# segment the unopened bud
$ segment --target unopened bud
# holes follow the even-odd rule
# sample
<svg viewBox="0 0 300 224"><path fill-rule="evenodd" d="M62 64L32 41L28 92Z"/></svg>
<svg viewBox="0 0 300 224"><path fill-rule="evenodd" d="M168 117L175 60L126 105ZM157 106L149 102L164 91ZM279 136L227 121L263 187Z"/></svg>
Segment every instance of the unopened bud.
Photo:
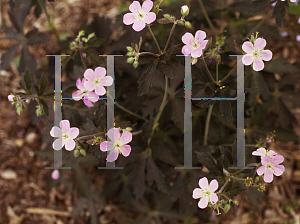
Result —
<svg viewBox="0 0 300 224"><path fill-rule="evenodd" d="M70 48L71 50L75 50L76 46L76 43L75 42L71 42L70 44Z"/></svg>
<svg viewBox="0 0 300 224"><path fill-rule="evenodd" d="M178 25L184 26L185 25L184 21L180 21L179 20Z"/></svg>
<svg viewBox="0 0 300 224"><path fill-rule="evenodd" d="M230 204L226 204L224 208L224 212L227 213L230 209Z"/></svg>
<svg viewBox="0 0 300 224"><path fill-rule="evenodd" d="M134 56L134 53L133 52L129 52L125 55L130 56Z"/></svg>
<svg viewBox="0 0 300 224"><path fill-rule="evenodd" d="M127 60L127 63L133 63L134 62L134 58L133 57L129 57Z"/></svg>
<svg viewBox="0 0 300 224"><path fill-rule="evenodd" d="M131 130L132 132L132 128L131 127L127 127L125 130L130 132Z"/></svg>
<svg viewBox="0 0 300 224"><path fill-rule="evenodd" d="M17 98L13 95L8 95L8 100L12 102Z"/></svg>
<svg viewBox="0 0 300 224"><path fill-rule="evenodd" d="M85 157L86 155L86 151L84 149L80 149L80 154L84 155Z"/></svg>
<svg viewBox="0 0 300 224"><path fill-rule="evenodd" d="M197 63L198 59L199 58L192 58L191 63L193 65Z"/></svg>
<svg viewBox="0 0 300 224"><path fill-rule="evenodd" d="M165 17L163 18L170 18L170 16L171 15L167 14L162 15Z"/></svg>
<svg viewBox="0 0 300 224"><path fill-rule="evenodd" d="M185 5L181 7L181 13L183 16L187 16L189 13L189 9L187 5Z"/></svg>
<svg viewBox="0 0 300 224"><path fill-rule="evenodd" d="M133 66L135 69L138 65L138 61L134 61Z"/></svg>
<svg viewBox="0 0 300 224"><path fill-rule="evenodd" d="M59 179L60 175L58 170L55 169L52 173L51 176L51 178L55 180Z"/></svg>
<svg viewBox="0 0 300 224"><path fill-rule="evenodd" d="M265 191L265 184L258 184L257 189L258 191L263 192Z"/></svg>
<svg viewBox="0 0 300 224"><path fill-rule="evenodd" d="M129 46L126 47L129 52L133 51L133 48Z"/></svg>
<svg viewBox="0 0 300 224"><path fill-rule="evenodd" d="M236 205L240 204L239 203L239 201L235 199L234 198L233 203Z"/></svg>
<svg viewBox="0 0 300 224"><path fill-rule="evenodd" d="M79 151L78 149L75 149L74 152L73 152L75 157L78 157L80 152Z"/></svg>
<svg viewBox="0 0 300 224"><path fill-rule="evenodd" d="M22 106L18 106L20 107L17 107L17 114L20 115L21 114L23 110Z"/></svg>
<svg viewBox="0 0 300 224"><path fill-rule="evenodd" d="M192 26L190 22L186 21L185 24L185 25L187 28L191 28Z"/></svg>
<svg viewBox="0 0 300 224"><path fill-rule="evenodd" d="M39 105L35 108L38 108L36 110L36 114L37 116L41 116L43 113L43 107L40 105Z"/></svg>
<svg viewBox="0 0 300 224"><path fill-rule="evenodd" d="M245 184L247 187L252 186L253 182L252 178L247 177L245 181Z"/></svg>

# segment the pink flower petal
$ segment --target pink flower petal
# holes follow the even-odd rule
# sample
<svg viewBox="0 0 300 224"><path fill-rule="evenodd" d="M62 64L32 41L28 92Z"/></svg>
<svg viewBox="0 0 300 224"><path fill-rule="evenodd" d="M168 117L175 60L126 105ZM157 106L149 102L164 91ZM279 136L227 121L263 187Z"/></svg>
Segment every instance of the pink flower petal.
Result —
<svg viewBox="0 0 300 224"><path fill-rule="evenodd" d="M265 171L265 166L262 166L257 169L257 173L259 176L263 175L263 174Z"/></svg>
<svg viewBox="0 0 300 224"><path fill-rule="evenodd" d="M276 156L272 157L272 163L276 165L282 163L284 161L284 157L281 155L274 155Z"/></svg>
<svg viewBox="0 0 300 224"><path fill-rule="evenodd" d="M264 165L272 161L272 160L270 156L263 156L265 157L261 157L261 161L262 165Z"/></svg>
<svg viewBox="0 0 300 224"><path fill-rule="evenodd" d="M145 12L150 12L150 10L151 10L153 6L153 2L149 0L147 0L143 2L142 6L142 10Z"/></svg>
<svg viewBox="0 0 300 224"><path fill-rule="evenodd" d="M100 83L101 85L106 86L111 86L112 85L114 81L112 77L110 76L105 76L107 77L103 77Z"/></svg>
<svg viewBox="0 0 300 224"><path fill-rule="evenodd" d="M71 151L75 148L75 141L73 139L69 138L65 143L65 146L66 150Z"/></svg>
<svg viewBox="0 0 300 224"><path fill-rule="evenodd" d="M193 35L190 33L189 32L185 33L182 37L182 42L185 44L190 45L191 43L194 39Z"/></svg>
<svg viewBox="0 0 300 224"><path fill-rule="evenodd" d="M84 88L80 78L78 78L76 82L76 87L79 89L83 89Z"/></svg>
<svg viewBox="0 0 300 224"><path fill-rule="evenodd" d="M54 170L51 175L51 178L55 180L59 179L59 177L60 175L58 170Z"/></svg>
<svg viewBox="0 0 300 224"><path fill-rule="evenodd" d="M141 10L141 6L139 2L137 1L133 1L133 3L129 6L129 10L132 12L136 12L137 10Z"/></svg>
<svg viewBox="0 0 300 224"><path fill-rule="evenodd" d="M95 89L95 85L92 80L87 80L89 81L84 82L84 84L83 84L85 89L89 91L93 91Z"/></svg>
<svg viewBox="0 0 300 224"><path fill-rule="evenodd" d="M107 94L106 93L106 89L101 85L96 85L95 88L95 93L100 96Z"/></svg>
<svg viewBox="0 0 300 224"><path fill-rule="evenodd" d="M213 205L214 204L218 201L218 197L217 194L213 193L210 195L210 201Z"/></svg>
<svg viewBox="0 0 300 224"><path fill-rule="evenodd" d="M208 187L208 179L205 177L204 177L200 179L199 182L199 186L203 189L209 188Z"/></svg>
<svg viewBox="0 0 300 224"><path fill-rule="evenodd" d="M131 133L128 131L124 131L120 139L120 140L121 145L124 145L132 141L132 133Z"/></svg>
<svg viewBox="0 0 300 224"><path fill-rule="evenodd" d="M191 49L190 45L185 45L184 47L183 45L182 52L185 56L186 56L191 54L192 48Z"/></svg>
<svg viewBox="0 0 300 224"><path fill-rule="evenodd" d="M98 67L96 68L95 69L95 77L96 77L100 79L102 79L106 74L106 69L102 67Z"/></svg>
<svg viewBox="0 0 300 224"><path fill-rule="evenodd" d="M82 96L82 91L81 90L77 90L76 92L72 94L72 96L73 100L77 101L81 100Z"/></svg>
<svg viewBox="0 0 300 224"><path fill-rule="evenodd" d="M144 19L144 21L146 24L150 24L156 20L156 14L154 12L151 12L147 13L147 14Z"/></svg>
<svg viewBox="0 0 300 224"><path fill-rule="evenodd" d="M62 132L68 132L70 128L70 124L69 120L63 120L60 122L60 126L62 130Z"/></svg>
<svg viewBox="0 0 300 224"><path fill-rule="evenodd" d="M211 181L209 186L210 190L214 192L215 191L218 189L218 181L215 179Z"/></svg>
<svg viewBox="0 0 300 224"><path fill-rule="evenodd" d="M278 176L282 175L285 170L285 167L282 165L278 165L273 167L274 171L274 175Z"/></svg>
<svg viewBox="0 0 300 224"><path fill-rule="evenodd" d="M132 27L134 30L138 32L144 29L146 25L145 23L146 22L142 20L140 21L135 21Z"/></svg>
<svg viewBox="0 0 300 224"><path fill-rule="evenodd" d="M251 54L253 50L253 44L249 41L247 41L243 43L242 47L243 51L247 53L247 54Z"/></svg>
<svg viewBox="0 0 300 224"><path fill-rule="evenodd" d="M272 182L273 180L273 173L271 169L267 169L264 173L264 181L268 183Z"/></svg>
<svg viewBox="0 0 300 224"><path fill-rule="evenodd" d="M125 25L129 25L133 24L136 20L136 16L132 13L126 13L123 17L123 22Z"/></svg>
<svg viewBox="0 0 300 224"><path fill-rule="evenodd" d="M60 137L62 133L62 131L59 127L55 126L53 127L52 128L50 132L50 135L53 137Z"/></svg>
<svg viewBox="0 0 300 224"><path fill-rule="evenodd" d="M208 40L203 40L200 45L199 48L204 49L206 46L208 42Z"/></svg>
<svg viewBox="0 0 300 224"><path fill-rule="evenodd" d="M196 40L201 41L205 39L206 37L206 32L202 31L203 30L198 30L195 35L195 39L198 39Z"/></svg>
<svg viewBox="0 0 300 224"><path fill-rule="evenodd" d="M198 204L198 207L202 209L207 207L208 203L208 197L207 196L202 198L201 199Z"/></svg>
<svg viewBox="0 0 300 224"><path fill-rule="evenodd" d="M264 66L264 64L262 60L257 58L255 59L254 60L253 64L253 68L255 71L259 71L263 70Z"/></svg>
<svg viewBox="0 0 300 224"><path fill-rule="evenodd" d="M197 58L201 56L202 54L202 49L200 48L196 49L193 49L191 52L191 56L195 58Z"/></svg>
<svg viewBox="0 0 300 224"><path fill-rule="evenodd" d="M272 58L272 52L269 50L263 50L260 55L260 58L265 61L270 61Z"/></svg>
<svg viewBox="0 0 300 224"><path fill-rule="evenodd" d="M92 80L94 77L94 71L93 70L89 68L89 69L86 70L84 74L84 77L88 80Z"/></svg>
<svg viewBox="0 0 300 224"><path fill-rule="evenodd" d="M69 132L70 136L70 138L74 139L75 138L79 135L79 129L75 127L71 127L73 128L70 128Z"/></svg>
<svg viewBox="0 0 300 224"><path fill-rule="evenodd" d="M99 97L96 93L92 92L88 92L87 95L87 99L93 102L97 102L99 99Z"/></svg>
<svg viewBox="0 0 300 224"><path fill-rule="evenodd" d="M266 40L262 38L257 38L254 44L254 49L258 50L262 50L266 45Z"/></svg>
<svg viewBox="0 0 300 224"><path fill-rule="evenodd" d="M15 101L13 100L15 96L13 95L8 95L8 100L11 101Z"/></svg>
<svg viewBox="0 0 300 224"><path fill-rule="evenodd" d="M267 155L272 156L274 156L278 154L272 150L269 150L267 154Z"/></svg>
<svg viewBox="0 0 300 224"><path fill-rule="evenodd" d="M107 133L107 135L111 141L115 142L119 140L120 138L120 133L118 128L111 128Z"/></svg>
<svg viewBox="0 0 300 224"><path fill-rule="evenodd" d="M58 138L60 139L57 139L54 141L52 146L54 150L60 150L64 145L62 141L62 139Z"/></svg>
<svg viewBox="0 0 300 224"><path fill-rule="evenodd" d="M103 151L110 151L114 149L114 144L110 141L103 141L100 145L100 150Z"/></svg>
<svg viewBox="0 0 300 224"><path fill-rule="evenodd" d="M193 195L191 196L195 199L199 199L197 198L203 197L203 190L199 188L195 188L193 191Z"/></svg>
<svg viewBox="0 0 300 224"><path fill-rule="evenodd" d="M258 148L257 150L252 152L252 155L259 156L264 156L266 152L266 149L264 148Z"/></svg>
<svg viewBox="0 0 300 224"><path fill-rule="evenodd" d="M86 106L90 107L94 107L94 106L90 100L86 98L84 98L83 101Z"/></svg>
<svg viewBox="0 0 300 224"><path fill-rule="evenodd" d="M247 54L245 55L244 55L242 59L242 63L245 65L249 65L253 63L254 58L251 54Z"/></svg>
<svg viewBox="0 0 300 224"><path fill-rule="evenodd" d="M129 145L124 145L121 147L123 150L121 152L123 156L127 157L127 155L128 157L131 151L131 146Z"/></svg>
<svg viewBox="0 0 300 224"><path fill-rule="evenodd" d="M119 153L117 149L114 150L113 149L107 157L107 161L109 162L112 162L116 160L117 160Z"/></svg>

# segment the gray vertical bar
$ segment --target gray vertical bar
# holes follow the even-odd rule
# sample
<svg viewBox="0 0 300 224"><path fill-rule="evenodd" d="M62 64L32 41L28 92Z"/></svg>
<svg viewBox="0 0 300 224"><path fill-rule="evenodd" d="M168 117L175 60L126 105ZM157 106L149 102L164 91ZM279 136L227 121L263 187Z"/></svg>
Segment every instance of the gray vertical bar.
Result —
<svg viewBox="0 0 300 224"><path fill-rule="evenodd" d="M175 167L175 169L200 169L200 167L193 167L192 164L192 109L191 111L192 101L192 84L191 63L191 56L185 56L185 76L184 80L185 98L185 102L184 123L184 167Z"/></svg>
<svg viewBox="0 0 300 224"><path fill-rule="evenodd" d="M60 123L62 119L61 103L62 99L61 94L62 94L61 87L61 73L62 75L61 68L62 70L61 63L61 57L64 56L70 56L68 55L46 55L49 56L55 56L54 71L55 69L55 93L54 112L54 125L58 127L60 127ZM54 167L45 167L45 169L71 169L71 167L62 167L62 149L60 150L54 150ZM53 139L56 140L57 138Z"/></svg>
<svg viewBox="0 0 300 224"><path fill-rule="evenodd" d="M114 110L115 90L115 85L113 82L113 85L107 87L107 131L114 127ZM121 55L98 55L101 56L106 56L107 58L107 76L111 76L115 81L114 64L114 56L123 56ZM123 167L115 167L115 162L106 162L106 167L98 167L98 169L123 169ZM114 150L109 153L115 153ZM107 154L108 156L108 151Z"/></svg>

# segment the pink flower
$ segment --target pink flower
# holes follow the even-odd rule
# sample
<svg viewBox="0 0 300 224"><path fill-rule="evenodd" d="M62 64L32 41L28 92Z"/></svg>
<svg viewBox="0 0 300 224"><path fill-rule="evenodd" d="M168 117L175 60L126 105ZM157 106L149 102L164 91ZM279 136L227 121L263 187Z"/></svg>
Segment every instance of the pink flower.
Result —
<svg viewBox="0 0 300 224"><path fill-rule="evenodd" d="M83 96L83 101L85 105L89 107L93 107L94 105L91 103L93 102L97 102L99 98L99 96L95 93L91 91L87 91L85 87L84 89L84 83L86 82L86 78L83 78L81 83L81 81L79 77L76 82L76 85L79 90L72 94L72 98L76 101L78 101L82 99Z"/></svg>
<svg viewBox="0 0 300 224"><path fill-rule="evenodd" d="M13 95L8 95L8 100L12 102L14 101L14 97L16 96Z"/></svg>
<svg viewBox="0 0 300 224"><path fill-rule="evenodd" d="M206 34L204 31L200 30L198 30L195 35L195 39L194 36L190 33L188 32L183 35L182 37L182 41L185 45L186 44L182 49L182 53L186 56L192 54L190 55L194 58L197 58L201 56L202 54L202 52L208 42L208 40L203 40L206 38Z"/></svg>
<svg viewBox="0 0 300 224"><path fill-rule="evenodd" d="M110 162L117 160L119 153L126 157L130 155L131 150L131 146L127 145L132 139L132 134L128 131L123 131L122 136L120 136L120 132L118 128L111 128L107 133L107 135L111 141L103 141L100 145L100 150L103 151L112 151L107 157L107 161Z"/></svg>
<svg viewBox="0 0 300 224"><path fill-rule="evenodd" d="M70 122L67 120L62 120L60 123L60 128L55 126L51 128L50 135L53 137L59 138L53 142L53 149L56 150L60 150L64 145L66 149L66 150L70 151L74 149L75 147L75 141L72 139L75 139L79 134L79 129L75 127L71 128L70 127Z"/></svg>
<svg viewBox="0 0 300 224"><path fill-rule="evenodd" d="M83 101L86 106L93 107L94 105L90 102L97 102L99 98L99 96L93 92L91 91L89 91L85 88L84 87L85 81L86 83L86 78L83 78L81 83L81 81L79 77L76 82L76 85L79 90L72 94L72 98L76 101L80 101L83 97L85 99Z"/></svg>
<svg viewBox="0 0 300 224"><path fill-rule="evenodd" d="M244 42L242 46L243 51L247 54L243 56L242 61L244 65L249 65L253 64L253 69L256 71L260 71L264 68L264 64L262 60L266 61L270 61L272 57L272 52L269 50L263 50L266 45L266 40L262 38L257 38L253 47L253 44L249 41Z"/></svg>
<svg viewBox="0 0 300 224"><path fill-rule="evenodd" d="M199 180L199 186L202 188L195 188L193 191L193 195L191 196L195 199L201 198L198 204L198 207L203 209L207 207L209 201L213 204L214 204L218 201L218 197L216 193L214 193L218 188L218 183L216 179L212 180L208 186L208 179L205 177L204 177Z"/></svg>
<svg viewBox="0 0 300 224"><path fill-rule="evenodd" d="M106 69L102 67L97 67L94 72L92 69L87 69L84 74L84 76L86 79L87 81L82 85L87 89L85 90L91 91L95 90L95 93L100 96L105 95L106 93L106 88L105 90L104 86L109 86L113 84L113 78L109 76L105 76L106 74Z"/></svg>
<svg viewBox="0 0 300 224"><path fill-rule="evenodd" d="M143 2L142 7L138 1L133 1L133 2L129 7L129 11L130 9L131 13L126 13L123 17L123 22L125 25L129 25L133 24L132 28L136 31L138 32L144 29L146 25L146 24L150 24L156 20L156 15L154 12L150 12L153 6L153 2L151 0L147 0Z"/></svg>
<svg viewBox="0 0 300 224"><path fill-rule="evenodd" d="M55 180L59 179L60 175L58 170L55 169L52 173L51 176L51 178Z"/></svg>
<svg viewBox="0 0 300 224"><path fill-rule="evenodd" d="M272 150L266 150L266 149L262 147L260 148L259 148L255 151L252 152L252 155L264 157L267 156L273 157L274 156L278 154Z"/></svg>
<svg viewBox="0 0 300 224"><path fill-rule="evenodd" d="M257 169L257 174L260 176L264 174L264 181L268 183L272 182L273 180L273 173L275 176L279 176L282 175L285 170L284 166L282 165L278 165L284 161L284 157L281 155L277 155L272 157L268 156L261 157L261 161L262 165L261 167Z"/></svg>
<svg viewBox="0 0 300 224"><path fill-rule="evenodd" d="M300 42L300 35L297 35L296 37L296 41Z"/></svg>

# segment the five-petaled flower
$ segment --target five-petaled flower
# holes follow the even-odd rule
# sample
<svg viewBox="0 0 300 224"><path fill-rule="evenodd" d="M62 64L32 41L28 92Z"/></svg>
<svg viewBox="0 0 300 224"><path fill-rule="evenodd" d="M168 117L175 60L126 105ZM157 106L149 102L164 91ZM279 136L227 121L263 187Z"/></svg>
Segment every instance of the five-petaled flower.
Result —
<svg viewBox="0 0 300 224"><path fill-rule="evenodd" d="M106 93L106 88L105 90L104 86L109 86L113 84L113 78L109 76L106 76L106 69L102 67L97 67L94 72L92 69L87 69L84 74L84 76L86 79L86 80L83 85L86 90L91 91L95 90L95 93L100 96L105 95Z"/></svg>
<svg viewBox="0 0 300 224"><path fill-rule="evenodd" d="M51 132L50 130L50 135L57 138L53 143L53 149L56 150L60 150L64 145L66 149L66 150L70 151L74 149L75 147L75 141L72 139L75 139L79 134L79 129L75 127L70 128L70 122L67 120L62 120L60 123L60 128L56 126L52 127Z"/></svg>
<svg viewBox="0 0 300 224"><path fill-rule="evenodd" d="M126 13L123 17L123 22L125 25L129 25L133 24L132 28L136 31L138 32L144 29L146 25L146 24L150 24L156 20L156 15L154 12L150 12L153 6L153 2L151 0L147 0L143 2L142 7L138 1L133 1L133 2L129 7L129 11L130 9L131 13Z"/></svg>
<svg viewBox="0 0 300 224"><path fill-rule="evenodd" d="M282 175L285 170L284 166L282 165L278 165L284 161L284 157L281 155L276 155L272 157L268 156L261 157L261 161L262 165L261 167L257 169L257 174L260 176L264 174L264 181L268 183L272 182L273 180L273 173L275 176L279 176Z"/></svg>
<svg viewBox="0 0 300 224"><path fill-rule="evenodd" d="M212 180L209 185L208 183L208 179L205 177L204 177L199 180L199 186L202 188L195 188L193 191L193 196L191 196L195 199L197 199L201 198L198 204L198 207L203 209L207 207L209 201L213 204L214 204L218 201L218 197L216 193L214 193L218 188L218 183L216 179Z"/></svg>
<svg viewBox="0 0 300 224"><path fill-rule="evenodd" d="M194 36L190 33L188 32L183 35L182 38L182 42L186 45L182 47L182 52L185 56L190 55L194 58L198 58L199 57L202 55L202 52L208 42L208 40L204 40L206 37L206 33L203 31L202 30L198 30L195 35L195 39Z"/></svg>
<svg viewBox="0 0 300 224"><path fill-rule="evenodd" d="M85 82L86 82L86 78L84 78L83 77L82 82L79 77L76 82L76 85L79 90L72 94L72 98L76 101L78 101L82 99L83 97L83 101L85 105L89 107L93 107L93 104L90 102L97 102L99 98L99 96L93 92L92 91L88 91L84 86Z"/></svg>
<svg viewBox="0 0 300 224"><path fill-rule="evenodd" d="M256 71L261 71L264 67L263 59L265 61L270 61L272 58L272 52L269 50L264 50L264 48L266 45L266 40L262 38L257 38L254 44L254 45L249 41L244 42L242 46L243 51L247 54L243 56L242 61L244 65L249 65L253 64L253 69Z"/></svg>
<svg viewBox="0 0 300 224"><path fill-rule="evenodd" d="M264 156L268 156L272 157L278 154L272 150L266 150L265 148L261 147L262 148L258 148L257 150L252 152L252 155L264 157Z"/></svg>
<svg viewBox="0 0 300 224"><path fill-rule="evenodd" d="M112 141L103 141L100 145L100 150L103 151L111 151L109 155L107 157L107 161L110 162L117 160L119 153L126 157L130 155L131 150L131 146L127 145L132 139L132 135L129 131L123 130L122 137L118 128L111 128L107 133L108 138Z"/></svg>

